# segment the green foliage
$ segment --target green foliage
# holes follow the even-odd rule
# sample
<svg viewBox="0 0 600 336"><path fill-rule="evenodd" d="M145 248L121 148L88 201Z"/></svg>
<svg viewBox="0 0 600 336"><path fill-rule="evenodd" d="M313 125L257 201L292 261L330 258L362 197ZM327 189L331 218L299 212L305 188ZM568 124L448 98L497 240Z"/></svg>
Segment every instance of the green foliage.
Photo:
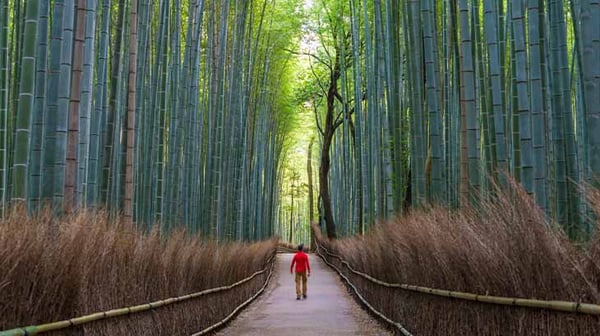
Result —
<svg viewBox="0 0 600 336"><path fill-rule="evenodd" d="M219 239L257 239L272 235L278 206L283 153L291 144L288 134L298 127L294 101L295 59L287 50L298 43L303 17L301 0L270 1L164 0L159 1L141 0L137 2L102 0L96 1L52 0L42 2L2 1L2 32L0 40L2 55L0 69L22 69L17 73L2 72L2 129L0 133L2 209L7 205L10 194L14 200L30 201L32 210L42 204L52 205L56 210L69 209L77 210L86 207L105 207L115 213L133 214L133 220L146 230L159 221L164 230L184 225L192 232ZM16 114L9 104L16 101L23 113ZM21 89L8 92L13 83L20 83ZM7 123L19 117L17 127ZM15 167L11 180L8 167ZM16 142L8 140L17 132ZM17 42L8 50L9 41Z"/></svg>
<svg viewBox="0 0 600 336"><path fill-rule="evenodd" d="M503 1L465 0L456 2L403 0L355 1L315 1L304 34L317 40L318 46L307 59L309 75L304 75L302 88L298 92L299 99L316 106L317 122L323 124L326 117L327 87L336 57L341 56L341 87L334 103L335 115L351 115L343 120L332 141L330 184L336 223L344 223L343 234L362 232L365 226L409 208L432 204L455 205L478 202L491 196L490 184L505 183L507 174L515 177L548 215L548 220L555 220L566 227L571 237L586 237L592 230L588 208L581 201L580 182L593 180L597 173L596 107L599 66L591 61L597 54L598 28L590 23L600 18L596 1Z"/></svg>
<svg viewBox="0 0 600 336"><path fill-rule="evenodd" d="M441 203L453 206L489 197L491 179L504 183L504 174L514 175L551 219L567 226L571 237L587 236L593 229L578 186L600 174L597 137L598 33L596 22L600 21L597 1L492 1L482 0L442 1L390 0L312 1L310 8L303 0L210 0L138 1L135 11L126 0L3 1L0 5L0 187L2 212L11 199L27 202L32 211L45 203L58 210L87 207L101 207L132 214L134 220L147 229L158 222L167 229L180 225L216 239L257 239L274 233L281 210L292 204L279 192L290 183L286 160L302 162L310 139L320 132L322 189L330 200L317 205L344 234L361 233L371 224L412 207ZM308 183L302 169L296 167L302 183ZM135 104L127 94L135 91Z"/></svg>

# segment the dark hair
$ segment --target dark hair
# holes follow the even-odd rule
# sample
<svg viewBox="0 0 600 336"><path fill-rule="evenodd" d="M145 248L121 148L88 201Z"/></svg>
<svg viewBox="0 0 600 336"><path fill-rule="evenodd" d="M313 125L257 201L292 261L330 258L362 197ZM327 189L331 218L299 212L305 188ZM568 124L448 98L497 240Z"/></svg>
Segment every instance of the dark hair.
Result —
<svg viewBox="0 0 600 336"><path fill-rule="evenodd" d="M298 251L302 251L304 246L303 244L299 244L297 248L298 248Z"/></svg>

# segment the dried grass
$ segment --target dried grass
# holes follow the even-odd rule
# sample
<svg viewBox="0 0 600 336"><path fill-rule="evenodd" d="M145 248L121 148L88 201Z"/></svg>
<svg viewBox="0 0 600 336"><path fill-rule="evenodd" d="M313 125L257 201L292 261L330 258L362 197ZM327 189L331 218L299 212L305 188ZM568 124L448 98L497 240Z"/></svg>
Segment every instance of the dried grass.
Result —
<svg viewBox="0 0 600 336"><path fill-rule="evenodd" d="M480 208L466 208L459 211L437 208L414 211L410 215L381 224L365 236L324 242L327 247L341 255L357 269L387 282L409 284L435 288L499 296L593 303L600 304L600 235L584 246L575 245L557 226L550 227L541 211L522 190L513 184L513 189L483 203ZM355 275L347 274L369 301L387 316L399 322L416 335L598 335L600 331L600 317L470 302L380 287ZM600 216L600 190L589 192L591 203ZM331 262L341 265L336 258L330 258Z"/></svg>
<svg viewBox="0 0 600 336"><path fill-rule="evenodd" d="M177 231L167 237L162 237L156 230L146 235L120 222L110 222L105 214L82 214L72 217L56 219L47 212L32 220L22 211L16 211L0 224L0 330L61 320L100 311L130 306L187 294L236 282L263 268L268 257L275 251L276 240L251 244L216 244L189 237L182 231ZM100 321L52 334L61 335L159 335L191 334L217 322L257 291L266 279L266 273L241 286L228 292L214 294L131 316Z"/></svg>

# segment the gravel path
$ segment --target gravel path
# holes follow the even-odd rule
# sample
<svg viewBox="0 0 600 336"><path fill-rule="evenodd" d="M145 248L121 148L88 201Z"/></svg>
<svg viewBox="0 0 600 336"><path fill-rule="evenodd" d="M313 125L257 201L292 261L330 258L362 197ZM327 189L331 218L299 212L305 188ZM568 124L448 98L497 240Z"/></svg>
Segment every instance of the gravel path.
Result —
<svg viewBox="0 0 600 336"><path fill-rule="evenodd" d="M309 255L312 273L308 281L308 299L296 301L294 278L289 272L292 254L279 254L277 258L276 271L266 291L228 326L217 334L222 336L237 335L323 335L327 336L348 335L391 335L367 314L346 291L338 276L315 255Z"/></svg>

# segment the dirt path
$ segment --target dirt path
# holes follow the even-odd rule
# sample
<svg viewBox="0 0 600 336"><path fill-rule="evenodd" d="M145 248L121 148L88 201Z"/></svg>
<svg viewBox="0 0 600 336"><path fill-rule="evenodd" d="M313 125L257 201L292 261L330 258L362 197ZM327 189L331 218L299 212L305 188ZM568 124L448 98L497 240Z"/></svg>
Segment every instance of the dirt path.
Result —
<svg viewBox="0 0 600 336"><path fill-rule="evenodd" d="M217 334L222 336L239 335L321 335L329 336L346 335L392 335L386 331L365 312L358 305L348 293L337 275L331 270L315 255L310 255L312 274L308 281L308 299L299 301L296 300L294 280L289 271L292 254L280 254L277 259L276 272L269 286L263 295L253 303L233 321L230 325Z"/></svg>

